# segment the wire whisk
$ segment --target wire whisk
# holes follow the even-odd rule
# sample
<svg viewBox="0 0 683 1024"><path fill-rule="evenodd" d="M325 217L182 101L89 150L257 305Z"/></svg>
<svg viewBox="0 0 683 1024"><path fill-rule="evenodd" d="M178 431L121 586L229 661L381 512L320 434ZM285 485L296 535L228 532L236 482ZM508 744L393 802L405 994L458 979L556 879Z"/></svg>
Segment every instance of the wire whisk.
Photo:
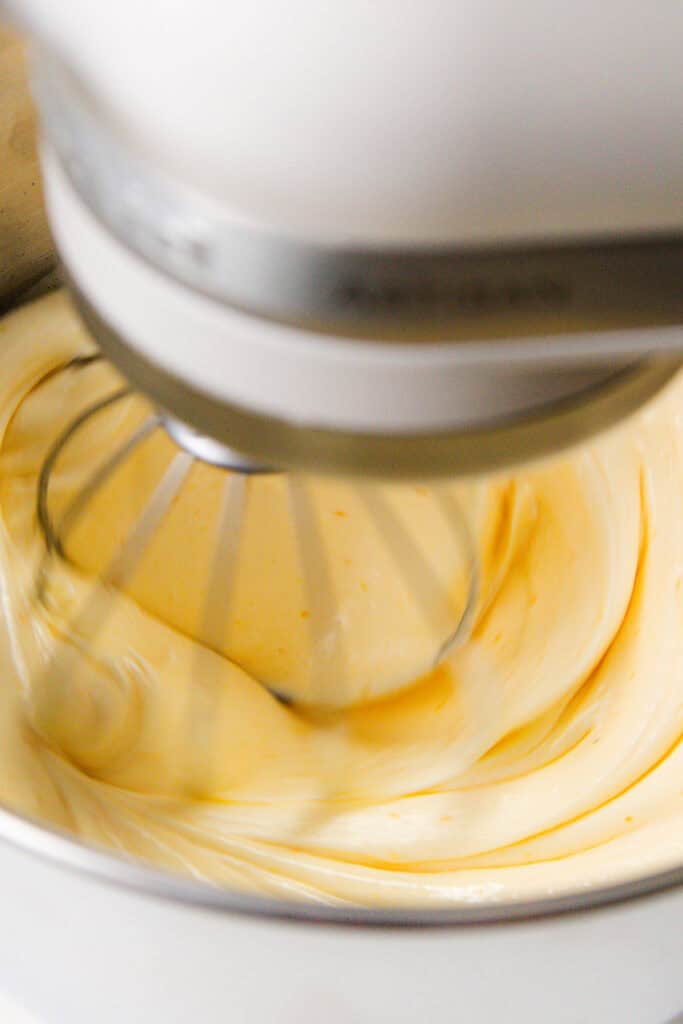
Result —
<svg viewBox="0 0 683 1024"><path fill-rule="evenodd" d="M235 462L231 453L173 422L118 380L98 354L71 359L42 382L80 396L42 459L36 487L36 515L44 545L36 572L35 597L43 610L61 618L53 653L45 658L37 719L42 733L52 731L64 693L58 682L69 672L70 686L96 651L99 659L107 622L122 594L174 629L239 666L286 704L331 709L385 697L430 671L469 634L478 598L478 558L474 538L453 487L442 484L430 486L303 477ZM64 567L78 579L78 602L64 615L64 588L58 581ZM199 682L195 706L189 713L195 734L210 727L211 707L203 706ZM31 397L40 402L40 386Z"/></svg>

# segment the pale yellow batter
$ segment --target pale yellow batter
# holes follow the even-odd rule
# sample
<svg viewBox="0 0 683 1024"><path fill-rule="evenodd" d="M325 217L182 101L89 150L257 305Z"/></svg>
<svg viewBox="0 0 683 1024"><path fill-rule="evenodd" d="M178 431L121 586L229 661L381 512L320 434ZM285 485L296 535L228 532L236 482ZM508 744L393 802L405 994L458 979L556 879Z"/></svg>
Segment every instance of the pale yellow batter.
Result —
<svg viewBox="0 0 683 1024"><path fill-rule="evenodd" d="M89 402L121 385L106 365L45 376L89 347L64 297L55 294L0 323L0 563L4 627L0 653L0 801L96 842L199 877L263 893L316 901L393 905L501 901L599 885L683 862L683 397L681 381L632 423L567 457L508 478L448 487L352 487L341 482L263 478L245 484L206 466L194 466L135 569L113 565L117 596L105 599L92 580L107 567L166 469L175 449L156 431L99 493L66 542L72 566L51 559L43 609L35 605L35 580L45 544L35 516L37 473L62 426ZM127 399L99 417L67 448L55 474L50 509L55 515L145 413L141 403ZM482 569L472 635L436 672L429 668L438 645L464 612L469 575L455 508L468 520ZM399 565L392 554L399 540L410 556ZM229 586L211 576L217 563Z"/></svg>

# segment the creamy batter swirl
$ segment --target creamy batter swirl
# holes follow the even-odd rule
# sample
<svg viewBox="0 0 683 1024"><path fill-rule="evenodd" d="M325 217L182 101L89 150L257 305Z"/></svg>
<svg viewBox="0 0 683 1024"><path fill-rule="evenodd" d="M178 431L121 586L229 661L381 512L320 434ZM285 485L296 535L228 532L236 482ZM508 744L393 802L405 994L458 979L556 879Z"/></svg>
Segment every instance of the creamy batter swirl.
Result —
<svg viewBox="0 0 683 1024"><path fill-rule="evenodd" d="M69 562L52 558L43 606L35 602L35 579L46 545L34 513L39 468L60 430L87 403L121 385L113 370L101 363L71 374L51 372L91 348L63 295L53 295L10 316L0 326L0 566L4 622L0 656L0 800L92 842L227 886L308 901L399 906L511 900L601 885L683 862L683 383L678 382L632 423L567 456L510 476L442 487L376 486L365 492L339 481L262 478L244 487L211 467L195 466L138 565L117 575L115 596L103 598L98 579L174 454L171 442L159 431L107 483L68 539ZM58 513L92 472L93 461L128 436L145 411L140 401L123 401L99 418L67 450L55 473L53 501ZM462 613L468 592L461 545L447 510L461 509L476 540L482 580L470 638L435 671L429 668L437 640ZM233 550L230 592L217 603L210 573L219 525L240 504L243 526ZM391 531L412 545L435 588L415 599L420 572L410 581L391 558ZM295 522L305 522L309 548L302 548Z"/></svg>

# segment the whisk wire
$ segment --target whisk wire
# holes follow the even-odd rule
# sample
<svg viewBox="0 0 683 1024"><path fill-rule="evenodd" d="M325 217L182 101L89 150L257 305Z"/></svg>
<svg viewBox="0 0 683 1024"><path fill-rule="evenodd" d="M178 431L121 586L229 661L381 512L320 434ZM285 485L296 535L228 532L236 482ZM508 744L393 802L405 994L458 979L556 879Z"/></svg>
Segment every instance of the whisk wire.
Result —
<svg viewBox="0 0 683 1024"><path fill-rule="evenodd" d="M58 630L64 638L94 637L102 630L113 601L116 588L122 587L132 576L155 532L183 484L192 463L192 455L180 451L174 458L157 485L125 542L115 554L90 593L69 623ZM44 667L32 688L34 696L33 725L46 737L50 736L59 713L65 685L72 681L68 671L70 660L73 656L68 644L63 644Z"/></svg>
<svg viewBox="0 0 683 1024"><path fill-rule="evenodd" d="M378 486L370 483L357 486L358 493L378 534L391 556L395 567L427 625L434 621L435 611L448 595L445 587L422 553L410 532L397 516ZM469 632L477 600L478 588L477 557L472 536L459 504L453 497L440 490L440 506L450 528L454 531L458 548L465 551L468 577L465 607L454 629L444 639L435 657L434 664L438 664Z"/></svg>
<svg viewBox="0 0 683 1024"><path fill-rule="evenodd" d="M434 486L434 495L444 518L450 529L454 534L457 545L464 552L468 579L467 595L459 623L436 654L435 666L444 660L453 650L470 637L478 609L481 585L480 561L473 533L466 519L461 505L451 493L442 484Z"/></svg>
<svg viewBox="0 0 683 1024"><path fill-rule="evenodd" d="M55 529L49 510L49 488L57 462L67 445L86 423L99 413L113 406L132 393L130 388L122 388L89 406L72 421L58 437L44 460L39 477L37 492L37 514L38 522L44 535L47 549L66 558L61 531L71 525L88 502L95 491L137 443L134 437L128 442L97 471L93 475L90 482L72 503L62 521L60 530Z"/></svg>
<svg viewBox="0 0 683 1024"><path fill-rule="evenodd" d="M305 611L309 618L312 637L313 673L321 690L338 696L343 695L343 688L347 671L347 653L331 576L319 524L305 480L296 474L288 478L289 501L297 546L303 574L307 605Z"/></svg>
<svg viewBox="0 0 683 1024"><path fill-rule="evenodd" d="M209 580L204 602L200 615L199 634L209 646L218 649L229 615L240 543L248 477L229 472L224 482L214 536L214 554L209 571ZM216 729L216 700L211 668L215 663L204 657L202 647L198 646L195 650L188 701L185 786L188 795L200 798L213 775L212 766L216 752L213 740Z"/></svg>

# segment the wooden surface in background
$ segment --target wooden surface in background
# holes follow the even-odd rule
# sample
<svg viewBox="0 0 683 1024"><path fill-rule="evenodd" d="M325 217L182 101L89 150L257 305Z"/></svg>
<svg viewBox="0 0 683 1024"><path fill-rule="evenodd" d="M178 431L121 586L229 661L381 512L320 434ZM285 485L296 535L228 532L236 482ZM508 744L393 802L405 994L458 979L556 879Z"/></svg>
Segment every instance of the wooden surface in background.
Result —
<svg viewBox="0 0 683 1024"><path fill-rule="evenodd" d="M55 259L44 210L35 142L36 119L26 83L22 45L15 35L0 26L0 310L11 303L12 298L51 269Z"/></svg>

